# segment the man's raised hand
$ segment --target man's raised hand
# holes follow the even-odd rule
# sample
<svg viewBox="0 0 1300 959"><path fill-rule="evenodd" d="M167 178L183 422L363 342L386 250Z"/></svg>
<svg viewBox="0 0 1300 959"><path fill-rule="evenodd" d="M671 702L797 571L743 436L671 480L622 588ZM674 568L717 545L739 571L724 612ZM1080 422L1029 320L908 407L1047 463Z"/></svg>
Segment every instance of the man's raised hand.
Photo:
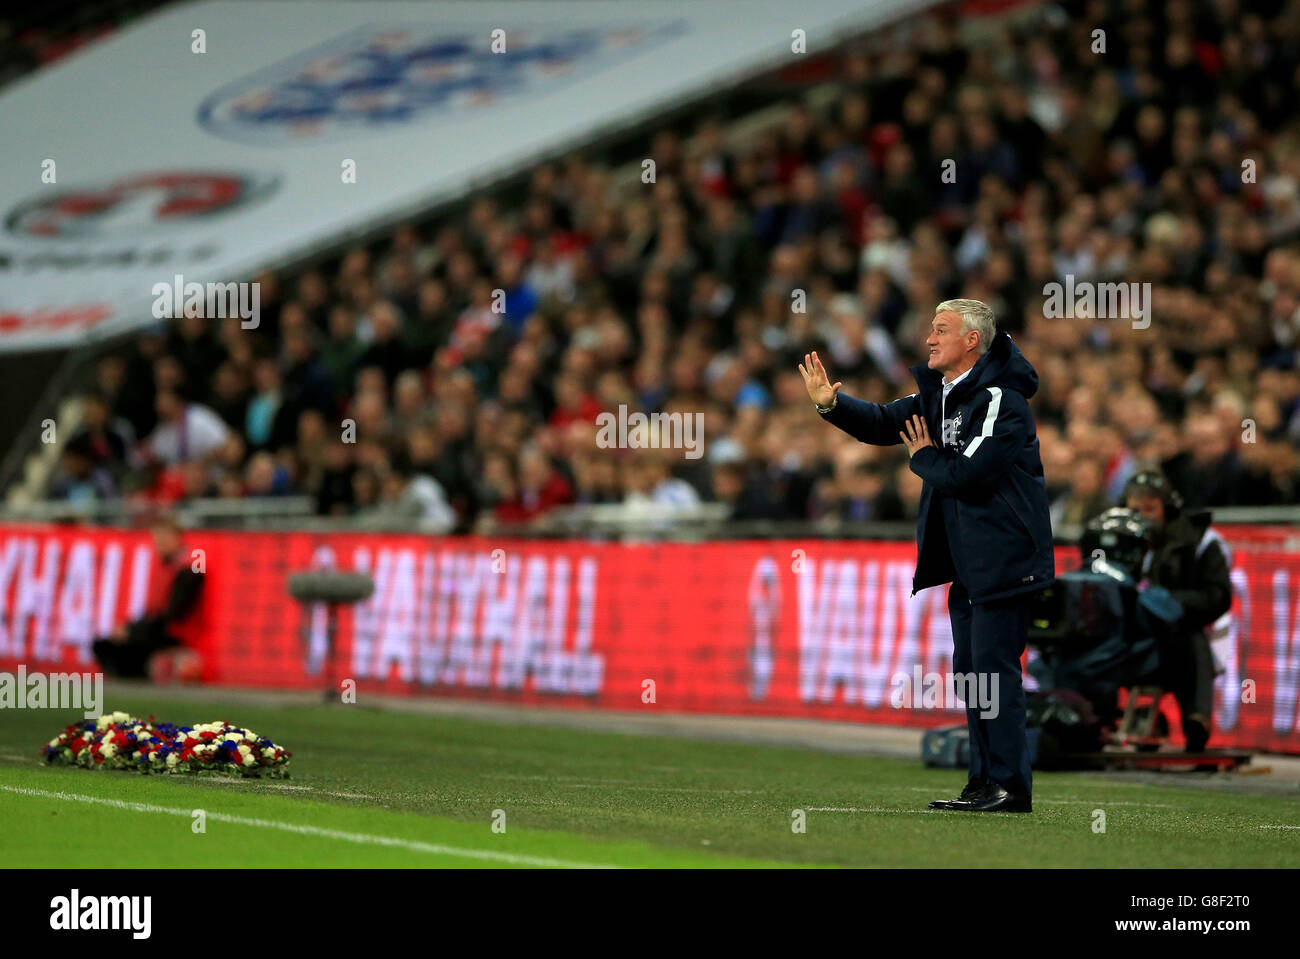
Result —
<svg viewBox="0 0 1300 959"><path fill-rule="evenodd" d="M804 363L799 365L799 370L803 378L809 395L816 404L825 407L831 405L838 391L842 386L841 382L831 384L827 373L818 357L816 351L805 355Z"/></svg>
<svg viewBox="0 0 1300 959"><path fill-rule="evenodd" d="M914 414L905 424L905 431L900 431L899 435L906 446L910 459L919 448L926 446L936 446L928 432L928 427L923 417Z"/></svg>

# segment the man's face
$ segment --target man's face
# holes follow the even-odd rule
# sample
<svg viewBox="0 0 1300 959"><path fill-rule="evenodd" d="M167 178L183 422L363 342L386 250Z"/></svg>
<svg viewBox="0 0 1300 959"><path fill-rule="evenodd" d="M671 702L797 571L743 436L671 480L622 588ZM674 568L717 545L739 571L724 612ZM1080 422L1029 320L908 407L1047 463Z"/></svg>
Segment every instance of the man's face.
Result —
<svg viewBox="0 0 1300 959"><path fill-rule="evenodd" d="M91 474L91 462L86 457L72 450L68 450L64 452L63 462L65 470L71 477L80 480L85 478Z"/></svg>
<svg viewBox="0 0 1300 959"><path fill-rule="evenodd" d="M955 310L937 314L933 319L931 332L926 342L929 352L928 367L942 373L946 376L962 369L968 354L973 350L979 335L973 331L964 332L961 316Z"/></svg>
<svg viewBox="0 0 1300 959"><path fill-rule="evenodd" d="M154 526L152 530L156 551L163 556L172 556L180 546L179 532L169 524L159 524Z"/></svg>
<svg viewBox="0 0 1300 959"><path fill-rule="evenodd" d="M95 399L88 399L85 404L83 410L83 423L94 430L103 426L108 420L108 412L102 401Z"/></svg>
<svg viewBox="0 0 1300 959"><path fill-rule="evenodd" d="M1162 526L1165 519L1163 502L1159 496L1147 493L1139 493L1128 496L1126 504L1128 508L1137 511L1157 528Z"/></svg>
<svg viewBox="0 0 1300 959"><path fill-rule="evenodd" d="M177 395L168 391L159 392L156 398L156 411L160 419L165 422L178 421L184 412L184 408Z"/></svg>
<svg viewBox="0 0 1300 959"><path fill-rule="evenodd" d="M1194 461L1203 466L1215 466L1227 454L1229 447L1219 423L1209 416L1204 416L1191 421L1187 426L1188 445Z"/></svg>

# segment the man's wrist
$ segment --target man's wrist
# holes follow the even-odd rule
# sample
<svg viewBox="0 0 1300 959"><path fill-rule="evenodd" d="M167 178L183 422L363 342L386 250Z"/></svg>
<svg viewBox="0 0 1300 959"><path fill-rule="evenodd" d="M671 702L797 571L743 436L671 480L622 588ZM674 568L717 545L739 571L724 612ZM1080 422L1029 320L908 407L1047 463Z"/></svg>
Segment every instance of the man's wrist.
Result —
<svg viewBox="0 0 1300 959"><path fill-rule="evenodd" d="M835 408L838 402L838 393L833 395L831 404L825 406L815 403L815 408L819 414L823 414L828 413Z"/></svg>

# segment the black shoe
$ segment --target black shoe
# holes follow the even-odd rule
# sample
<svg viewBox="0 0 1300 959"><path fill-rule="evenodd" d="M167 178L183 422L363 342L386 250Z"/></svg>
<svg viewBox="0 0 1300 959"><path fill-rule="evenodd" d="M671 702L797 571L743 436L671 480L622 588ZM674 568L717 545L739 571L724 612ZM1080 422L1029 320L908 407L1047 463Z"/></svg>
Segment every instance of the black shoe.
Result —
<svg viewBox="0 0 1300 959"><path fill-rule="evenodd" d="M936 800L929 803L929 809L943 809L950 808L953 802L965 802L973 798L985 788L986 784L971 778L956 800Z"/></svg>
<svg viewBox="0 0 1300 959"><path fill-rule="evenodd" d="M954 811L987 812L1004 812L1027 813L1032 812L1032 802L1030 797L1014 795L1001 786L994 784L985 787L980 793L968 800L957 800L950 803L947 808Z"/></svg>
<svg viewBox="0 0 1300 959"><path fill-rule="evenodd" d="M1209 733L1205 725L1198 720L1189 718L1183 722L1183 729L1186 742L1186 751L1190 753L1200 753L1204 751L1208 741Z"/></svg>

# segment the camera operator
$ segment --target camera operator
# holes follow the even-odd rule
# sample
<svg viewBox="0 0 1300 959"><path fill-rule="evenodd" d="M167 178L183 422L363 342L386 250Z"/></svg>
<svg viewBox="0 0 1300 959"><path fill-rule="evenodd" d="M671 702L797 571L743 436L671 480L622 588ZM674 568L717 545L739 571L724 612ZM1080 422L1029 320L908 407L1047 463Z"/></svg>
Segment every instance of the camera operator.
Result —
<svg viewBox="0 0 1300 959"><path fill-rule="evenodd" d="M1217 533L1209 528L1211 516L1208 510L1184 514L1182 498L1160 471L1147 469L1134 474L1124 489L1124 504L1143 515L1152 526L1152 548L1142 568L1144 584L1164 586L1181 605L1183 613L1161 645L1160 684L1175 695L1182 719L1182 727L1188 752L1203 752L1209 738L1213 700L1214 665L1207 629L1231 607L1232 590L1225 548Z"/></svg>
<svg viewBox="0 0 1300 959"><path fill-rule="evenodd" d="M1158 682L1160 646L1184 614L1181 605L1160 585L1137 583L1151 544L1151 524L1134 510L1114 506L1089 520L1079 543L1083 566L1058 575L1055 585L1039 595L1033 611L1031 636L1041 655L1030 668L1044 689L1057 692L1065 688L1087 699L1096 718L1105 726L1122 716L1117 697L1121 687Z"/></svg>

